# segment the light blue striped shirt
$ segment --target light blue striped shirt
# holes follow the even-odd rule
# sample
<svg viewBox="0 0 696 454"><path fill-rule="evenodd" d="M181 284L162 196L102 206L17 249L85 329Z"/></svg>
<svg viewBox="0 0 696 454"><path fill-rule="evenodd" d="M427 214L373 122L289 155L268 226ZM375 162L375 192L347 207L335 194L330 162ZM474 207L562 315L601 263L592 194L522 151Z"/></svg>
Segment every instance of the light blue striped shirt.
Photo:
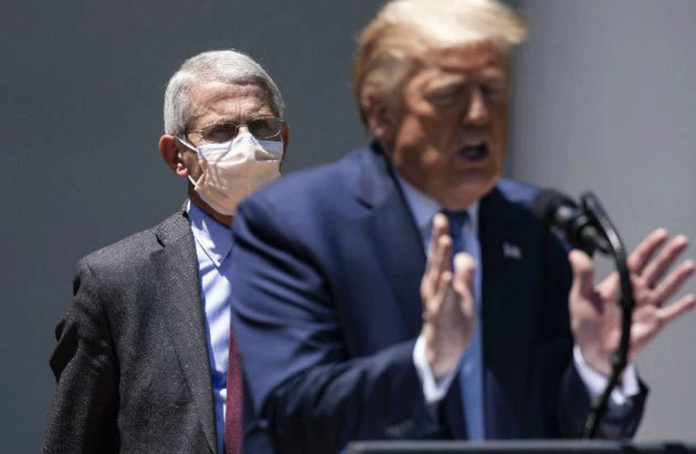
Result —
<svg viewBox="0 0 696 454"><path fill-rule="evenodd" d="M226 383L228 364L230 325L230 310L229 297L231 289L229 279L229 258L233 243L231 230L218 222L190 201L187 206L187 210L193 235L195 240L196 252L198 262L202 309L205 316L206 338L212 378L214 398L218 452L223 453L223 439L226 396Z"/></svg>

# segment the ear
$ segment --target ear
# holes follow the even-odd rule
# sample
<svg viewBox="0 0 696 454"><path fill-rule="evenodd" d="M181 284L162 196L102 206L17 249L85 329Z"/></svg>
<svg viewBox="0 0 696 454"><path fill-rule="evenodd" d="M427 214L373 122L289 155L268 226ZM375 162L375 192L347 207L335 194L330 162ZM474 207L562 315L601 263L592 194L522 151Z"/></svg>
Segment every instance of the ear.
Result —
<svg viewBox="0 0 696 454"><path fill-rule="evenodd" d="M382 143L388 143L392 141L396 132L397 122L393 106L390 106L384 98L375 94L372 90L366 90L361 97L361 105L367 126L375 138Z"/></svg>
<svg viewBox="0 0 696 454"><path fill-rule="evenodd" d="M289 141L289 127L287 123L288 122L284 122L283 121L282 126L281 134L283 142L283 148L280 166L282 172L282 167L286 154Z"/></svg>
<svg viewBox="0 0 696 454"><path fill-rule="evenodd" d="M162 157L165 161L169 168L173 170L178 175L185 178L189 175L188 170L185 165L181 156L182 150L180 149L181 145L179 139L171 135L162 135L159 142L159 150Z"/></svg>

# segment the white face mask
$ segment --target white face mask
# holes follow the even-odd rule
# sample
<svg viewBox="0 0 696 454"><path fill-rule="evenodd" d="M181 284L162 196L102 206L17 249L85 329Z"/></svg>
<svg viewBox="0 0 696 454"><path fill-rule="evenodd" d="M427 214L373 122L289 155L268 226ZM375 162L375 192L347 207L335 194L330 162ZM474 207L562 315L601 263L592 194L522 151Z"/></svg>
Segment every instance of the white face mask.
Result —
<svg viewBox="0 0 696 454"><path fill-rule="evenodd" d="M251 193L280 176L280 164L282 156L283 146L283 141L258 140L248 132L237 136L230 142L222 143L204 144L196 148L183 141L184 145L196 151L198 155L202 173L199 179L195 182L189 175L189 179L194 185L195 190L204 201L220 214L233 216L239 202Z"/></svg>

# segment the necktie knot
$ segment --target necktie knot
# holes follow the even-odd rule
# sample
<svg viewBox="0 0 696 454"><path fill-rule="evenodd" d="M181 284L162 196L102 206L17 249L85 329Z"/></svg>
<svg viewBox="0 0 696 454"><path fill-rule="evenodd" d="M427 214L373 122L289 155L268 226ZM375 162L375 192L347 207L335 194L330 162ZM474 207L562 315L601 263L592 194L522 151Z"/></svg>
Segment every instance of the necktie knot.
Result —
<svg viewBox="0 0 696 454"><path fill-rule="evenodd" d="M442 209L442 213L447 216L449 224L449 231L453 244L453 250L458 252L462 250L462 235L463 229L469 218L469 214L466 210L462 211L451 211Z"/></svg>

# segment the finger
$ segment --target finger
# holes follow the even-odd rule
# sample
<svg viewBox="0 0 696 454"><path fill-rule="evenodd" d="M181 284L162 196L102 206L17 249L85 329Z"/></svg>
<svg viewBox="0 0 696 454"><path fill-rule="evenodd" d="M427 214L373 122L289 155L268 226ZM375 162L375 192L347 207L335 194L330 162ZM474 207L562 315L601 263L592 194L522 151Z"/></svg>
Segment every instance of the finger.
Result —
<svg viewBox="0 0 696 454"><path fill-rule="evenodd" d="M677 258L688 246L688 241L687 237L683 235L679 235L670 241L657 256L654 260L650 260L645 267L641 275L648 285L654 285L672 265Z"/></svg>
<svg viewBox="0 0 696 454"><path fill-rule="evenodd" d="M676 302L668 306L662 308L658 310L657 315L663 326L677 319L696 306L696 299L692 293L683 297Z"/></svg>
<svg viewBox="0 0 696 454"><path fill-rule="evenodd" d="M446 216L439 213L434 216L431 231L431 242L428 255L428 264L431 267L426 269L426 271L430 271L434 268L435 260L430 261L430 257L434 259L438 253L439 241L441 237L447 234L448 225Z"/></svg>
<svg viewBox="0 0 696 454"><path fill-rule="evenodd" d="M694 272L695 268L694 262L690 260L686 260L675 270L666 277L655 290L654 296L657 304L659 306L674 295Z"/></svg>
<svg viewBox="0 0 696 454"><path fill-rule="evenodd" d="M439 253L436 259L434 272L436 276L435 280L436 284L435 292L438 292L440 281L441 281L440 276L446 272L451 272L451 263L452 243L450 237L445 235L440 237L438 241L438 249Z"/></svg>
<svg viewBox="0 0 696 454"><path fill-rule="evenodd" d="M594 265L590 257L584 252L575 248L569 254L568 258L570 262L573 273L573 280L571 289L571 293L577 293L586 297L590 295L594 292Z"/></svg>
<svg viewBox="0 0 696 454"><path fill-rule="evenodd" d="M434 295L433 299L437 304L436 312L439 313L444 309L443 306L448 303L451 298L447 300L447 293L451 291L452 287L452 282L453 276L451 271L446 271L438 276L438 281L436 291Z"/></svg>
<svg viewBox="0 0 696 454"><path fill-rule="evenodd" d="M642 240L629 256L627 260L628 267L633 273L641 274L643 270L650 258L654 253L666 240L668 236L667 230L663 228L658 228L652 232Z"/></svg>
<svg viewBox="0 0 696 454"><path fill-rule="evenodd" d="M440 213L438 213L434 218L433 225L439 252L435 265L434 271L438 276L446 271L451 270L452 241L449 235L449 226L447 217Z"/></svg>
<svg viewBox="0 0 696 454"><path fill-rule="evenodd" d="M476 263L472 257L468 254L461 252L454 257L454 269L453 288L459 297L461 309L469 320L473 319L474 309L473 289L474 283L474 278L476 271Z"/></svg>
<svg viewBox="0 0 696 454"><path fill-rule="evenodd" d="M462 295L464 295L466 291L469 295L473 294L473 285L476 268L476 264L474 260L470 255L463 252L456 254L454 261L454 281L453 285L455 290Z"/></svg>
<svg viewBox="0 0 696 454"><path fill-rule="evenodd" d="M431 245L430 245L421 290L426 295L430 295L436 291L436 286L443 264L443 254L446 254L442 249L446 244L440 240L447 234L447 218L441 214L436 214L433 220Z"/></svg>
<svg viewBox="0 0 696 454"><path fill-rule="evenodd" d="M444 235L449 235L449 226L448 219L445 215L441 213L437 213L433 218L432 235L432 241L434 242L440 237Z"/></svg>
<svg viewBox="0 0 696 454"><path fill-rule="evenodd" d="M432 271L435 267L435 246L431 243L427 257L426 265L424 273L421 282L421 294L424 299L428 299L432 295L434 287L434 277L435 273Z"/></svg>
<svg viewBox="0 0 696 454"><path fill-rule="evenodd" d="M447 292L451 291L452 273L448 271L440 275L433 275L433 279L437 279L437 282L432 282L431 293L423 296L423 311L422 316L424 321L430 321L437 320L440 315L443 311L443 306L448 303L447 298Z"/></svg>
<svg viewBox="0 0 696 454"><path fill-rule="evenodd" d="M441 277L444 271L448 271L450 267L451 243L451 239L447 236L441 236L434 244L428 260L428 269L425 274L422 283L425 296L437 294L441 283Z"/></svg>

